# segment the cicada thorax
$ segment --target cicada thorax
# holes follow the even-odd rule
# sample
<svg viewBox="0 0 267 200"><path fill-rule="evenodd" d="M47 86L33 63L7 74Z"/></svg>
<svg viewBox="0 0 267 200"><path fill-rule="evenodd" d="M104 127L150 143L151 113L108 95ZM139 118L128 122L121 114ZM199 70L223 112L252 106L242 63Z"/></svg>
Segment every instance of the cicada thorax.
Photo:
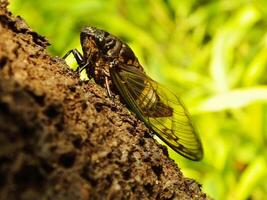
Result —
<svg viewBox="0 0 267 200"><path fill-rule="evenodd" d="M112 66L111 62L112 63L116 62L119 63L126 63L130 65L137 66L140 64L132 51L129 46L125 44L120 40L116 37L104 31L96 29L89 27L85 27L87 28L83 29L80 35L81 44L83 52L83 55L85 63L90 63L90 65L86 68L88 76L93 77L98 84L101 79L102 81L102 76L110 77L109 71Z"/></svg>

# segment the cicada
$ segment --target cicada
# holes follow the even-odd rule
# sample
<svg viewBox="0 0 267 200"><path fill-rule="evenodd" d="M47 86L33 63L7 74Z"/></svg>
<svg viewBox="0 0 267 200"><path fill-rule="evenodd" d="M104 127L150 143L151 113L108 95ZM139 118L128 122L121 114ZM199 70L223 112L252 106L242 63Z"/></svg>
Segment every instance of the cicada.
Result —
<svg viewBox="0 0 267 200"><path fill-rule="evenodd" d="M147 127L151 130L172 149L183 156L191 160L201 160L203 156L203 150L200 139L193 125L189 114L186 108L179 98L179 97L149 77L145 72L134 53L128 45L113 35L103 30L98 29L94 27L85 27L80 34L80 39L83 55L77 49L73 49L66 53L65 58L72 53L78 64L77 72L85 70L89 78L93 78L96 83L106 88L109 96L112 97L111 90L118 93L126 103L129 109L136 114L137 117L144 122Z"/></svg>

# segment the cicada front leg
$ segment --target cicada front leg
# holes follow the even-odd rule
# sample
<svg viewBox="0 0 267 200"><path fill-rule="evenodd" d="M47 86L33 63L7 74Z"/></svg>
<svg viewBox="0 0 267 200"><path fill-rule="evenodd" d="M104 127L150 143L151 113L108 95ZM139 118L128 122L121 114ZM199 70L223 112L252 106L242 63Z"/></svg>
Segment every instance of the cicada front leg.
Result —
<svg viewBox="0 0 267 200"><path fill-rule="evenodd" d="M76 70L74 71L78 71L80 73L87 67L89 66L89 62L85 62L83 57L81 53L76 49L73 49L69 51L63 56L63 59L66 59L70 54L74 54L73 55L75 59L78 64L78 66Z"/></svg>

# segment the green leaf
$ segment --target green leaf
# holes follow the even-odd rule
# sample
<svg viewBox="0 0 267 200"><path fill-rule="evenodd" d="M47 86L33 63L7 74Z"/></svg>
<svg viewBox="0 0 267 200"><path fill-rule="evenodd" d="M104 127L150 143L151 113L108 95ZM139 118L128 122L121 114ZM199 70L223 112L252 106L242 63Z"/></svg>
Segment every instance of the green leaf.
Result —
<svg viewBox="0 0 267 200"><path fill-rule="evenodd" d="M231 90L231 91L216 95L209 98L205 100L196 108L192 109L194 113L195 112L215 112L224 110L229 109L234 109L241 108L253 103L267 103L267 87L261 86L263 87L259 87Z"/></svg>

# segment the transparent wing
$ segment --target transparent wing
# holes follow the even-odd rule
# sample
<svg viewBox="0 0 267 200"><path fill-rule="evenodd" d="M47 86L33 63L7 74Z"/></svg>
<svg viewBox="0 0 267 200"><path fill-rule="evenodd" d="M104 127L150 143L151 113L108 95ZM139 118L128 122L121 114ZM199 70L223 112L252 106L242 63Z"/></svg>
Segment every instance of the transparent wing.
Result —
<svg viewBox="0 0 267 200"><path fill-rule="evenodd" d="M111 76L116 87L128 105L146 125L150 128L169 146L178 153L191 160L200 160L203 156L203 151L200 139L194 128L189 115L185 107L178 97L173 93L148 77L143 71L133 66L120 65L111 69Z"/></svg>

